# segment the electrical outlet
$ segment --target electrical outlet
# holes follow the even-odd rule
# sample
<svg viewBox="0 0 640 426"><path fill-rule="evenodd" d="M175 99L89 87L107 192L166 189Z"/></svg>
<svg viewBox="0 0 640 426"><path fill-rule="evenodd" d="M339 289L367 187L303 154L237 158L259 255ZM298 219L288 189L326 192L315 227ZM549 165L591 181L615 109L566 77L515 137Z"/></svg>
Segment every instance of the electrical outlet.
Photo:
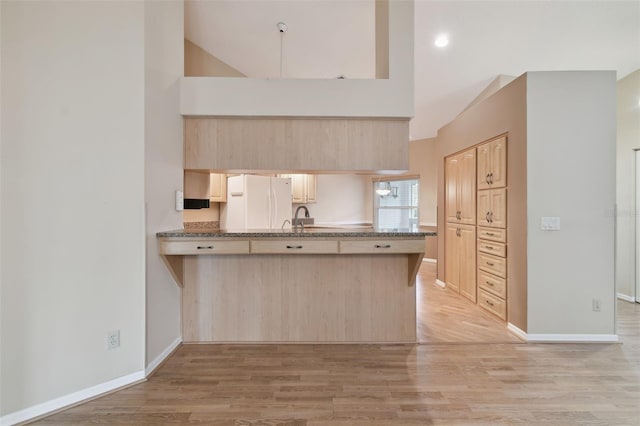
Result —
<svg viewBox="0 0 640 426"><path fill-rule="evenodd" d="M108 333L107 338L107 349L114 349L120 346L120 330L116 330Z"/></svg>
<svg viewBox="0 0 640 426"><path fill-rule="evenodd" d="M601 303L599 299L593 299L592 302L592 308L594 312L600 312L601 308Z"/></svg>

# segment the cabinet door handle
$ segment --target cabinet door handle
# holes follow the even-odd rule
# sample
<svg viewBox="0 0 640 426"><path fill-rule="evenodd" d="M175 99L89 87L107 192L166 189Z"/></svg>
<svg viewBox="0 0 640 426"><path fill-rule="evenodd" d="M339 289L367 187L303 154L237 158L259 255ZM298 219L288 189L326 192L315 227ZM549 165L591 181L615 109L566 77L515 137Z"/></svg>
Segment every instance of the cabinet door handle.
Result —
<svg viewBox="0 0 640 426"><path fill-rule="evenodd" d="M487 184L488 184L492 183L490 181L490 175L491 174L487 173L485 180Z"/></svg>
<svg viewBox="0 0 640 426"><path fill-rule="evenodd" d="M493 288L494 284L488 281L485 281L487 285L492 286Z"/></svg>
<svg viewBox="0 0 640 426"><path fill-rule="evenodd" d="M489 266L494 266L494 263L488 262L485 263Z"/></svg>
<svg viewBox="0 0 640 426"><path fill-rule="evenodd" d="M493 211L491 211L490 214L490 220L492 224L493 222Z"/></svg>
<svg viewBox="0 0 640 426"><path fill-rule="evenodd" d="M212 249L215 247L213 246L197 246L198 251L199 250L206 249Z"/></svg>
<svg viewBox="0 0 640 426"><path fill-rule="evenodd" d="M490 184L493 184L494 183L493 178L493 174L492 172L489 174L490 178Z"/></svg>
<svg viewBox="0 0 640 426"><path fill-rule="evenodd" d="M494 247L492 246L485 245L485 248L489 250L494 250Z"/></svg>
<svg viewBox="0 0 640 426"><path fill-rule="evenodd" d="M493 307L494 305L493 303L487 300L488 301L485 301L488 305Z"/></svg>
<svg viewBox="0 0 640 426"><path fill-rule="evenodd" d="M304 247L301 245L287 245L286 248L289 249L301 249Z"/></svg>
<svg viewBox="0 0 640 426"><path fill-rule="evenodd" d="M486 232L486 235L489 236L494 236L495 234L491 232Z"/></svg>
<svg viewBox="0 0 640 426"><path fill-rule="evenodd" d="M384 249L391 248L391 245L389 244L383 245L377 244L376 243L375 248L382 248Z"/></svg>
<svg viewBox="0 0 640 426"><path fill-rule="evenodd" d="M486 221L489 223L491 223L490 217L490 213L488 211L485 216Z"/></svg>

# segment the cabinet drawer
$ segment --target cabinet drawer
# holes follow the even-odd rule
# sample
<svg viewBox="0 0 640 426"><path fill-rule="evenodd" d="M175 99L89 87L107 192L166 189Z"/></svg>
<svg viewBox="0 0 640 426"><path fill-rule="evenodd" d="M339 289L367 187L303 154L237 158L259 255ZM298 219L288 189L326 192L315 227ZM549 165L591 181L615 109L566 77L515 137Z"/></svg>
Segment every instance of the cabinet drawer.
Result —
<svg viewBox="0 0 640 426"><path fill-rule="evenodd" d="M496 275L503 278L506 278L506 260L507 259L480 252L477 255L477 264L479 269L486 272Z"/></svg>
<svg viewBox="0 0 640 426"><path fill-rule="evenodd" d="M481 270L478 270L477 275L477 283L480 288L501 298L506 300L506 280L502 278L492 275Z"/></svg>
<svg viewBox="0 0 640 426"><path fill-rule="evenodd" d="M478 240L477 243L477 248L479 252L487 253L502 257L506 257L506 244L495 242L490 241Z"/></svg>
<svg viewBox="0 0 640 426"><path fill-rule="evenodd" d="M507 229L478 227L478 238L488 240L501 242L506 243L507 239L506 238L506 230Z"/></svg>
<svg viewBox="0 0 640 426"><path fill-rule="evenodd" d="M415 240L352 240L340 241L340 253L359 254L372 253L376 254L397 253L424 253L425 249L425 239L417 239Z"/></svg>
<svg viewBox="0 0 640 426"><path fill-rule="evenodd" d="M506 302L498 297L492 295L484 290L480 289L478 296L478 303L481 307L494 314L501 318L501 319L506 320Z"/></svg>
<svg viewBox="0 0 640 426"><path fill-rule="evenodd" d="M238 254L249 253L249 240L229 241L203 240L190 241L159 241L159 248L160 254L167 255L222 254Z"/></svg>
<svg viewBox="0 0 640 426"><path fill-rule="evenodd" d="M338 253L338 241L315 241L308 239L293 239L289 240L251 240L251 253L266 253L289 254L307 254L311 253L315 254Z"/></svg>

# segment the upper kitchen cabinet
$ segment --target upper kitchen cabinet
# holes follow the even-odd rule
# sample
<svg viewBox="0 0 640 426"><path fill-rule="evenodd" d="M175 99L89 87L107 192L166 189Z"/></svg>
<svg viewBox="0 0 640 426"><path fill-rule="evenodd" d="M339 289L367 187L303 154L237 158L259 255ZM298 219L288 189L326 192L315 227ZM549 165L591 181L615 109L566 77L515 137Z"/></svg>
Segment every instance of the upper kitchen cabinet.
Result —
<svg viewBox="0 0 640 426"><path fill-rule="evenodd" d="M210 173L210 202L227 202L227 175L218 173Z"/></svg>
<svg viewBox="0 0 640 426"><path fill-rule="evenodd" d="M184 173L184 199L210 199L210 180L209 173L205 172L185 170Z"/></svg>
<svg viewBox="0 0 640 426"><path fill-rule="evenodd" d="M316 203L316 176L309 174L291 174L292 182L292 203Z"/></svg>
<svg viewBox="0 0 640 426"><path fill-rule="evenodd" d="M285 170L326 171L350 171L373 172L392 170L408 170L409 119L385 118L319 118L195 117L184 117L185 169L205 169L232 170L236 172Z"/></svg>
<svg viewBox="0 0 640 426"><path fill-rule="evenodd" d="M477 151L477 182L479 190L484 189L499 188L507 186L507 173L506 169L507 157L506 136L501 137L478 146Z"/></svg>
<svg viewBox="0 0 640 426"><path fill-rule="evenodd" d="M292 203L304 204L309 203L316 203L316 175L308 174L278 174L279 177L291 178Z"/></svg>
<svg viewBox="0 0 640 426"><path fill-rule="evenodd" d="M212 202L226 202L227 196L226 174L211 173L199 171L184 170L184 198L191 199L208 199Z"/></svg>
<svg viewBox="0 0 640 426"><path fill-rule="evenodd" d="M445 158L445 190L446 218L447 222L474 225L476 221L476 148Z"/></svg>

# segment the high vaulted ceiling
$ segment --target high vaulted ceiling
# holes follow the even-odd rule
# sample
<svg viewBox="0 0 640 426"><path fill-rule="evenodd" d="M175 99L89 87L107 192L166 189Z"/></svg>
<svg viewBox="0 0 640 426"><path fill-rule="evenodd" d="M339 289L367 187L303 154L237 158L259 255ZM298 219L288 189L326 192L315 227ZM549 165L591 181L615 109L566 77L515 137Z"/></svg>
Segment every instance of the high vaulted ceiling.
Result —
<svg viewBox="0 0 640 426"><path fill-rule="evenodd" d="M411 140L435 136L438 129L453 119L499 74L516 76L528 71L569 70L615 70L619 79L640 68L640 1L521 1L435 1L415 0L415 115L411 122ZM185 37L218 58L250 77L261 78L328 78L375 78L374 0L297 0L281 1L259 0L185 0ZM448 33L451 43L444 50L434 46L434 38L440 33ZM288 28L283 36L278 31L277 22L284 22Z"/></svg>

